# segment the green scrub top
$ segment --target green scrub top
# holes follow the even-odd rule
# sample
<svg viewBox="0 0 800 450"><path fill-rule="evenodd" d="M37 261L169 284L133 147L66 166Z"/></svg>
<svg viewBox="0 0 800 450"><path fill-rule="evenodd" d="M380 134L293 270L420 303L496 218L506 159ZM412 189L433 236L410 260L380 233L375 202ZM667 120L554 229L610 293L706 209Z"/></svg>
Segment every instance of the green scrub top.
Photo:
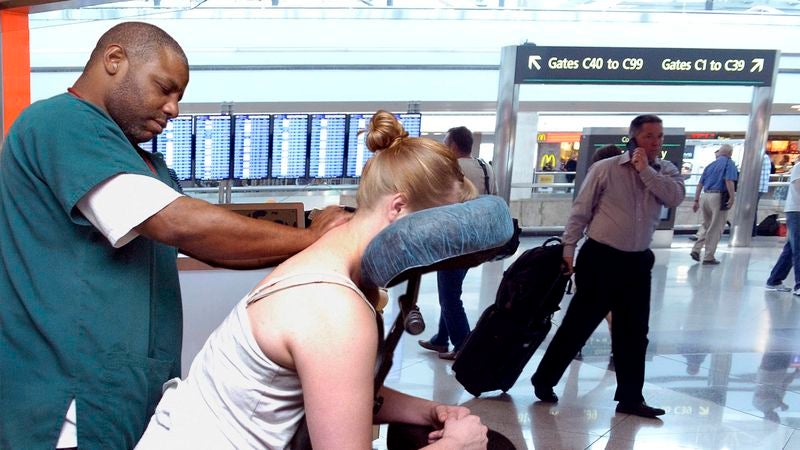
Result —
<svg viewBox="0 0 800 450"><path fill-rule="evenodd" d="M140 236L118 250L81 215L75 204L96 185L119 173L152 176L175 188L162 157L137 152L114 121L102 110L67 93L33 104L20 115L11 128L0 154L0 373L0 449L54 449L70 400L76 399L78 443L80 449L131 449L141 436L161 395L161 386L167 379L180 375L182 315L175 249ZM149 158L156 169L155 175L142 159Z"/></svg>

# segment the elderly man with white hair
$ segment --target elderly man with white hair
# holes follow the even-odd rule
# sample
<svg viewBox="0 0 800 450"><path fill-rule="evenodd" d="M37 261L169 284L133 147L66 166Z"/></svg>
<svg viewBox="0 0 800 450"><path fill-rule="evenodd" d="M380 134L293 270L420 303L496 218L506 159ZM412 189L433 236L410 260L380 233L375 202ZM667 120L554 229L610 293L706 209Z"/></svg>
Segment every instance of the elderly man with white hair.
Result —
<svg viewBox="0 0 800 450"><path fill-rule="evenodd" d="M726 222L727 211L734 205L735 187L734 183L738 178L738 171L731 158L733 150L729 144L723 144L715 152L717 159L705 168L696 189L692 210L696 213L699 208L702 212L702 223L697 235L697 239L690 254L695 261L701 261L701 250L705 247L705 254L701 262L705 265L715 265L720 263L715 257L715 252Z"/></svg>

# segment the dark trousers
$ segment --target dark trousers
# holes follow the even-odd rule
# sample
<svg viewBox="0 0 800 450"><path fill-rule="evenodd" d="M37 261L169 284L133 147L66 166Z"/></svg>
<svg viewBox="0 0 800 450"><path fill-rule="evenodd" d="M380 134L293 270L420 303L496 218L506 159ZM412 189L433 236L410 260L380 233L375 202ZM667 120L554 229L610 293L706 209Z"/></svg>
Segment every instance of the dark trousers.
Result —
<svg viewBox="0 0 800 450"><path fill-rule="evenodd" d="M455 351L459 351L470 331L469 325L461 297L463 284L468 268L458 268L437 271L437 277L439 300L441 310L437 333L429 341L434 344L447 346L451 341Z"/></svg>
<svg viewBox="0 0 800 450"><path fill-rule="evenodd" d="M615 401L634 403L645 401L642 395L645 367L645 356L648 343L651 273L655 257L650 249L640 252L623 252L589 239L582 247L576 262L576 291L563 320L547 350L532 380L535 385L545 387L555 386L574 357L610 310L613 314L612 345L617 382Z"/></svg>

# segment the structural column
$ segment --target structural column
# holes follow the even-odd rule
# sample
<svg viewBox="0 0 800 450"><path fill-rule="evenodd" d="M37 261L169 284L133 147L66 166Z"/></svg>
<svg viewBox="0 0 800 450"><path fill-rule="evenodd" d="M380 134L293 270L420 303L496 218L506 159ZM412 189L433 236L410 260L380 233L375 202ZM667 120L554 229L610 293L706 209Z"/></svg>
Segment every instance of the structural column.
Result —
<svg viewBox="0 0 800 450"><path fill-rule="evenodd" d="M30 104L30 50L28 16L27 12L11 11L0 11L0 87L0 102L2 106L0 110L0 122L2 122L2 134L4 138L13 122L22 110Z"/></svg>
<svg viewBox="0 0 800 450"><path fill-rule="evenodd" d="M507 46L502 49L501 59L499 71L499 79L493 161L493 166L498 187L498 195L508 203L510 199L511 183L517 123L517 115L519 107L519 85L515 83L515 69L517 54L517 47Z"/></svg>
<svg viewBox="0 0 800 450"><path fill-rule="evenodd" d="M777 74L777 68L773 77L773 82L770 86L754 87L748 126L746 133L739 182L735 197L734 216L731 221L732 227L730 245L734 247L750 247L752 228L757 212L755 206L757 198L763 153L767 142L773 99L773 88Z"/></svg>

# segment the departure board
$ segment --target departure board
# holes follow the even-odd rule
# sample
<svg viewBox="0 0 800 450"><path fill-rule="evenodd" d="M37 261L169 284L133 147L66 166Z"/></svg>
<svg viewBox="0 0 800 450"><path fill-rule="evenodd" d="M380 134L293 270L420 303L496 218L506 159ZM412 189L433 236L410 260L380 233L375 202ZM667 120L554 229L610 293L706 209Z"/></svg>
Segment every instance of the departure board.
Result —
<svg viewBox="0 0 800 450"><path fill-rule="evenodd" d="M365 163L374 155L366 146L365 141L366 133L357 134L360 131L366 129L373 114L350 114L348 145L348 154L346 164L346 177L360 177ZM395 115L408 133L410 137L419 137L421 134L421 114L417 113L401 113Z"/></svg>
<svg viewBox="0 0 800 450"><path fill-rule="evenodd" d="M270 116L266 114L242 114L234 116L234 179L262 179L269 177L269 156Z"/></svg>
<svg viewBox="0 0 800 450"><path fill-rule="evenodd" d="M396 116L405 129L409 134L410 137L419 137L421 134L421 114L417 113L403 113L399 114L396 114Z"/></svg>
<svg viewBox="0 0 800 450"><path fill-rule="evenodd" d="M156 150L160 153L164 155L167 166L175 171L179 180L189 180L192 176L192 134L193 120L192 116L179 116L169 120L163 132L156 137Z"/></svg>
<svg viewBox="0 0 800 450"><path fill-rule="evenodd" d="M143 150L148 153L152 153L153 151L153 139L140 143L137 145Z"/></svg>
<svg viewBox="0 0 800 450"><path fill-rule="evenodd" d="M367 148L365 142L366 133L358 133L366 129L373 114L350 114L348 128L348 152L346 166L346 177L360 177L365 163L373 154Z"/></svg>
<svg viewBox="0 0 800 450"><path fill-rule="evenodd" d="M196 180L222 180L230 178L231 123L231 115L197 115L195 119L195 167L194 174Z"/></svg>
<svg viewBox="0 0 800 450"><path fill-rule="evenodd" d="M311 130L309 176L315 178L330 178L343 176L344 156L345 146L346 114L313 114L311 118Z"/></svg>
<svg viewBox="0 0 800 450"><path fill-rule="evenodd" d="M305 114L275 114L273 118L273 141L270 174L274 178L299 178L306 177L306 153L308 145L308 128L309 116Z"/></svg>

